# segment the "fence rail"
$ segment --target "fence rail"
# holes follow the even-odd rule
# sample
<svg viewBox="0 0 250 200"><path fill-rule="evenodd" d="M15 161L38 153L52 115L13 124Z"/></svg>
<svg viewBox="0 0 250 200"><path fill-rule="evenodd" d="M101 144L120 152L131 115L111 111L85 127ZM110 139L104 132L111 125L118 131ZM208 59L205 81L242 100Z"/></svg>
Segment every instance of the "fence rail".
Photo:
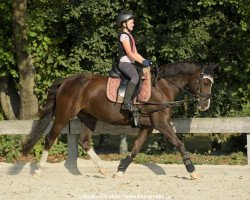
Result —
<svg viewBox="0 0 250 200"><path fill-rule="evenodd" d="M173 118L171 123L176 133L197 133L201 134L214 133L242 133L247 134L247 146L248 164L250 164L250 117L243 117L239 118L177 118ZM0 135L4 135L21 134L25 135L29 134L32 128L37 122L37 120L5 120L0 122ZM68 157L73 159L77 158L78 154L78 140L80 132L84 129L84 125L78 121L79 120L74 119L63 129L62 134L67 134L68 140ZM98 122L94 134L104 134L119 135L124 134L131 135L135 135L138 133L138 129L129 127L131 126L115 126L107 124L102 122ZM51 128L53 122L51 122L45 133L48 133ZM152 133L159 133L156 129ZM124 137L123 142L124 144Z"/></svg>

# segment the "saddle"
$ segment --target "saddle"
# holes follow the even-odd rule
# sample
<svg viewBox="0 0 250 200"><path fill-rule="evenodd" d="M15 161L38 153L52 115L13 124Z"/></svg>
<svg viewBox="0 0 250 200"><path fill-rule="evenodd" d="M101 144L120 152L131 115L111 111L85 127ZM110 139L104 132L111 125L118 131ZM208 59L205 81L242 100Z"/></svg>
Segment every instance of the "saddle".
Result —
<svg viewBox="0 0 250 200"><path fill-rule="evenodd" d="M129 82L129 79L118 70L117 67L113 66L109 73L108 81L107 86L107 98L111 101L117 103L122 103L124 98L127 86ZM151 94L151 77L150 68L143 68L142 73L139 73L140 77L140 80L136 86L134 93L132 97L132 103L135 104L139 104L147 102L150 98Z"/></svg>
<svg viewBox="0 0 250 200"><path fill-rule="evenodd" d="M116 66L113 66L111 70L109 71L109 75L107 85L107 98L111 101L117 103L122 103L124 98L127 86L130 80L123 74L122 74ZM132 104L136 106L136 105L141 104L146 102L150 99L151 93L151 75L150 68L143 68L141 74L139 71L140 80L136 86L134 93L132 96ZM133 109L130 113L130 123L132 127L139 127L138 121L139 117L139 112L137 107L133 107Z"/></svg>

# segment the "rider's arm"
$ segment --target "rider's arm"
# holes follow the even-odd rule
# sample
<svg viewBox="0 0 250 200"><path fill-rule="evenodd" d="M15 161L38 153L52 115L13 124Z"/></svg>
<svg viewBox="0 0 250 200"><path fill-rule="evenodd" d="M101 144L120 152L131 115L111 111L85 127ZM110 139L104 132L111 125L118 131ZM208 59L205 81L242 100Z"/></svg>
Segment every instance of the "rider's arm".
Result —
<svg viewBox="0 0 250 200"><path fill-rule="evenodd" d="M131 48L129 40L124 40L122 43L125 51L126 51L127 56L131 59L137 61L138 63L142 63L143 60L145 60L141 55L137 53L137 52L136 50L134 54L131 50Z"/></svg>

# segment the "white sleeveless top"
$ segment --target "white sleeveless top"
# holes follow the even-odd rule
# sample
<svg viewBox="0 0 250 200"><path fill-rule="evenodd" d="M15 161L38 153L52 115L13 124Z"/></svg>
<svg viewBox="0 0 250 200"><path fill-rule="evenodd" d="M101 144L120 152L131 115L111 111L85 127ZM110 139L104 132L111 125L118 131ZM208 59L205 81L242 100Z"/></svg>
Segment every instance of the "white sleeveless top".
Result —
<svg viewBox="0 0 250 200"><path fill-rule="evenodd" d="M120 62L124 62L133 63L136 61L131 59L126 55L120 58ZM130 41L129 40L129 36L125 34L121 34L119 39L122 43L123 42L126 40ZM135 50L136 53L137 51L136 46L134 44Z"/></svg>

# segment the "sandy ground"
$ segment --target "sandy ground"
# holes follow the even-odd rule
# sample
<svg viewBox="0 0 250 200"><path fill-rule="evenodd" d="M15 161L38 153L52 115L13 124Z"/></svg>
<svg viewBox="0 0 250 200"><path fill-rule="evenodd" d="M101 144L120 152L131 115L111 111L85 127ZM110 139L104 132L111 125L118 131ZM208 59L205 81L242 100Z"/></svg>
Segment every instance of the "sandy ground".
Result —
<svg viewBox="0 0 250 200"><path fill-rule="evenodd" d="M218 199L233 200L250 200L250 166L221 166L197 165L196 168L199 173L203 175L203 178L196 180L191 180L183 165L145 164L147 165L135 164L131 164L124 176L124 177L116 179L110 177L117 170L118 162L105 161L109 174L108 178L99 174L92 161L88 160L78 159L78 169L71 166L67 166L64 162L53 164L49 163L41 177L36 177L31 175L35 168L35 163L15 164L0 163L0 200L32 200L36 199L51 200L101 199L161 199L190 200L205 199L214 200Z"/></svg>

